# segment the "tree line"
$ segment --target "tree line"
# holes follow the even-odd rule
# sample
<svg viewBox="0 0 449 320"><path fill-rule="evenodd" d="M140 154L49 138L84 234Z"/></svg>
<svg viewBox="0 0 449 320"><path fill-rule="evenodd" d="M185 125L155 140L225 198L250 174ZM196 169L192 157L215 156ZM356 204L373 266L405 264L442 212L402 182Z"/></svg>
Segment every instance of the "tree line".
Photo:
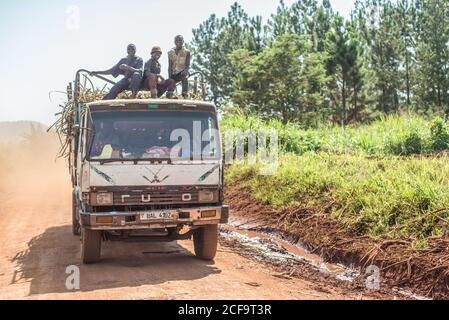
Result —
<svg viewBox="0 0 449 320"><path fill-rule="evenodd" d="M265 23L260 16L251 17L236 2L224 18L212 15L193 30L193 39L189 45L194 55L193 69L203 73L209 86L210 98L224 109L228 106L235 105L267 117L276 117L284 122L299 121L307 125L315 125L325 122L344 124L369 121L381 115L409 111L421 114L434 114L449 115L449 0L356 0L349 17L345 18L335 11L328 0L299 0L288 7L281 1L276 11Z"/></svg>

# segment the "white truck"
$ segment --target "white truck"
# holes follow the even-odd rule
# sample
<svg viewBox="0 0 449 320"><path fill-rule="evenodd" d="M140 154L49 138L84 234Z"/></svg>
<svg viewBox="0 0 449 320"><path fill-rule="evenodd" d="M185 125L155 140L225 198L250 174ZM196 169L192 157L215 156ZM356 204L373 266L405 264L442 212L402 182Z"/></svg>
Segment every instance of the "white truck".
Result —
<svg viewBox="0 0 449 320"><path fill-rule="evenodd" d="M196 100L140 99L102 100L84 104L79 103L75 92L74 100L77 111L72 140L71 170L73 189L73 208L72 212L73 234L81 237L81 259L86 265L100 261L102 241L169 241L193 239L195 253L198 258L210 260L214 258L217 250L218 227L219 223L227 223L229 208L224 205L224 162L222 156L216 108L212 103Z"/></svg>

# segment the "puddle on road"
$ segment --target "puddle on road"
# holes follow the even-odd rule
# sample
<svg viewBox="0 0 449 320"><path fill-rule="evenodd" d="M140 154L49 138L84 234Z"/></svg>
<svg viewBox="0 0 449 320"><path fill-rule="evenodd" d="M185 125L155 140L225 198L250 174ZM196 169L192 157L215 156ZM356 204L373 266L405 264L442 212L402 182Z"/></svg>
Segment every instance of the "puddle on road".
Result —
<svg viewBox="0 0 449 320"><path fill-rule="evenodd" d="M352 282L360 276L360 272L357 268L348 267L338 264L327 263L318 255L311 253L299 244L293 244L283 239L281 232L271 231L264 232L260 220L248 221L241 220L234 217L229 219L229 224L220 226L220 235L226 240L236 240L241 246L249 251L259 253L253 257L258 260L268 260L277 264L295 261L296 262L304 262L314 269L324 273L330 274L338 280ZM433 299L414 294L406 289L394 288L391 290L396 293L412 299L421 300L431 300ZM259 229L254 232L253 229Z"/></svg>
<svg viewBox="0 0 449 320"><path fill-rule="evenodd" d="M409 291L400 289L398 288L393 288L392 291L399 294L403 295L412 299L419 300L427 301L431 301L434 299L426 297L418 295L415 294Z"/></svg>
<svg viewBox="0 0 449 320"><path fill-rule="evenodd" d="M229 225L221 226L221 236L226 240L235 240L246 249L256 252L265 259L277 262L291 262L293 261L306 263L313 268L319 271L331 274L340 280L351 282L361 274L353 268L347 268L343 265L326 263L320 256L311 253L304 248L298 245L292 244L285 240L275 233L266 233L258 231L247 230L258 226L251 223L247 223L243 224L235 220L231 220Z"/></svg>

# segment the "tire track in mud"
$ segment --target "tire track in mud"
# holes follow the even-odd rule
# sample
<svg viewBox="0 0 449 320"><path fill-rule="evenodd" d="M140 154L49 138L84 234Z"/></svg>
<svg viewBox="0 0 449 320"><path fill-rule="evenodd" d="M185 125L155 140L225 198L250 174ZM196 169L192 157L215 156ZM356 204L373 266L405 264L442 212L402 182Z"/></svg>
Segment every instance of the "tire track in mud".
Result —
<svg viewBox="0 0 449 320"><path fill-rule="evenodd" d="M399 292L386 289L374 290L368 289L366 285L366 279L360 271L354 268L336 264L326 263L319 255L312 254L305 249L289 242L271 230L265 231L250 223L243 223L247 225L245 229L237 226L244 221L240 219L232 221L230 225L224 225L220 227L220 244L244 257L265 265L272 270L271 275L279 278L291 280L296 278L305 279L313 282L312 288L319 292L320 298L326 298L328 294L337 288L343 294L352 294L358 299L425 299L407 292Z"/></svg>
<svg viewBox="0 0 449 320"><path fill-rule="evenodd" d="M253 260L262 262L279 270L281 276L297 277L314 281L321 286L339 288L345 291L368 296L377 299L405 299L432 300L427 297L408 289L397 287L384 280L380 274L379 281L380 289L369 289L370 273L369 268L363 268L359 265L334 263L329 263L327 259L315 253L318 250L312 250L301 242L301 238L290 232L284 232L276 225L279 213L253 199L250 194L241 192L238 185L229 187L226 196L227 200L235 210L231 210L230 221L230 226L221 228L221 243L232 248L241 255Z"/></svg>

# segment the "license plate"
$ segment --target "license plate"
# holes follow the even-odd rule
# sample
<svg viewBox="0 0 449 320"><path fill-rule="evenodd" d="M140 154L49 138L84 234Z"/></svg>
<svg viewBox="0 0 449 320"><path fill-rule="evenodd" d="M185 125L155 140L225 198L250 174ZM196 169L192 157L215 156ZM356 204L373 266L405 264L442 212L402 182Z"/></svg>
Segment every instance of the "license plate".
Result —
<svg viewBox="0 0 449 320"><path fill-rule="evenodd" d="M146 221L151 220L172 220L175 218L174 217L173 213L164 211L153 211L155 212L141 213L140 216L140 220Z"/></svg>

